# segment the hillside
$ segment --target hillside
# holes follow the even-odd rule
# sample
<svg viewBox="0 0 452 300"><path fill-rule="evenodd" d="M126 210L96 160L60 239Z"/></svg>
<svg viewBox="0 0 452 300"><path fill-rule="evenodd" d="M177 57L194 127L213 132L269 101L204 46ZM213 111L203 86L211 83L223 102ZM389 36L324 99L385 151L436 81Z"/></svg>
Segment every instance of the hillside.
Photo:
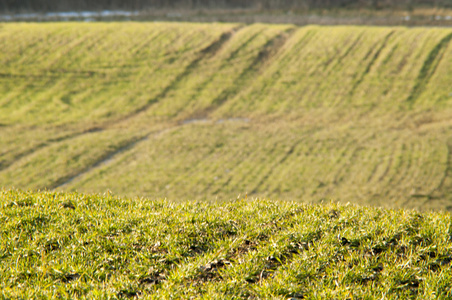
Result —
<svg viewBox="0 0 452 300"><path fill-rule="evenodd" d="M111 191L116 194L145 196L153 198L215 200L235 199L237 195L314 202L330 199L367 205L429 209L452 209L451 139L452 113L452 29L442 28L366 27L322 27L318 26L168 23L48 23L44 24L6 23L0 25L0 73L0 182L3 187L91 192Z"/></svg>
<svg viewBox="0 0 452 300"><path fill-rule="evenodd" d="M71 193L25 193L12 190L0 190L0 298L8 299L276 299L450 299L452 290L451 217L449 213L419 213L407 210L388 210L330 203L323 205L308 205L298 203L240 199L222 204L209 204L204 201L177 203L161 200L119 198L108 195L90 195Z"/></svg>

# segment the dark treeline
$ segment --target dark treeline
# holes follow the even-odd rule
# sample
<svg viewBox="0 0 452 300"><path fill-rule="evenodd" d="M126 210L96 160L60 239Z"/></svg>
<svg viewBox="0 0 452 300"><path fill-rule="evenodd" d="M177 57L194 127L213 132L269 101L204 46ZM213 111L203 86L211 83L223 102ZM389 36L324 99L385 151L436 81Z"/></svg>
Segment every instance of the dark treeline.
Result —
<svg viewBox="0 0 452 300"><path fill-rule="evenodd" d="M40 12L57 11L108 10L120 9L123 10L139 10L155 8L162 9L272 9L297 9L299 10L347 8L352 9L362 8L377 9L412 9L418 7L427 7L452 8L452 0L249 0L245 1L241 0L95 0L0 0L0 10L4 12L14 12L29 11Z"/></svg>

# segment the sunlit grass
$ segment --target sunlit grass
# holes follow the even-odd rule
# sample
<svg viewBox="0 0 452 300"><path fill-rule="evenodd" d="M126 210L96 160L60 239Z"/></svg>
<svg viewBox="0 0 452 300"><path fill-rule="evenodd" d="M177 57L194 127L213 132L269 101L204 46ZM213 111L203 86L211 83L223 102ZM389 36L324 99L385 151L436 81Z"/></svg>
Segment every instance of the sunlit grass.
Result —
<svg viewBox="0 0 452 300"><path fill-rule="evenodd" d="M340 201L390 207L403 207L425 209L451 209L452 185L450 152L452 148L451 129L452 31L447 28L425 28L341 26L333 27L253 24L139 23L4 23L0 29L0 44L5 46L0 53L0 182L1 186L31 189L54 189L91 192L111 190L118 194L178 200L193 198L201 200L234 199L238 194L310 202L333 198Z"/></svg>
<svg viewBox="0 0 452 300"><path fill-rule="evenodd" d="M208 299L216 298L229 299L286 299L290 297L307 299L344 298L389 299L412 298L433 298L446 299L451 297L452 275L450 265L452 260L451 219L449 214L439 213L420 214L409 210L388 210L330 203L315 205L245 198L213 204L203 201L184 201L179 203L141 198L120 198L110 194L92 195L74 193L24 192L4 189L0 193L0 218L2 225L0 232L0 296L6 298L60 298L83 299L118 298L187 299L192 297Z"/></svg>

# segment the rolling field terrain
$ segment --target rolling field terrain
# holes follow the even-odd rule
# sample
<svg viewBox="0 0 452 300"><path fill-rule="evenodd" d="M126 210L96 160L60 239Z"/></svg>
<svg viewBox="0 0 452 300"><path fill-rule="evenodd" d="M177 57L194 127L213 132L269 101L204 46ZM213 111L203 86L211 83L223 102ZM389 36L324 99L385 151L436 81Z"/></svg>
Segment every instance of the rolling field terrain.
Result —
<svg viewBox="0 0 452 300"><path fill-rule="evenodd" d="M45 23L41 24L9 23L0 24L0 167L0 185L7 188L42 189L88 192L106 192L155 198L213 200L235 199L238 194L318 203L324 199L378 206L452 210L452 28L363 27L322 27L318 26L168 23L152 23Z"/></svg>
<svg viewBox="0 0 452 300"><path fill-rule="evenodd" d="M449 213L430 212L421 214L412 210L396 210L334 204L315 205L284 201L252 200L243 199L212 204L205 201L175 203L170 201L139 198L121 198L108 195L89 195L73 193L28 193L11 190L0 190L0 297L9 299L252 299L450 299L452 291L452 221Z"/></svg>

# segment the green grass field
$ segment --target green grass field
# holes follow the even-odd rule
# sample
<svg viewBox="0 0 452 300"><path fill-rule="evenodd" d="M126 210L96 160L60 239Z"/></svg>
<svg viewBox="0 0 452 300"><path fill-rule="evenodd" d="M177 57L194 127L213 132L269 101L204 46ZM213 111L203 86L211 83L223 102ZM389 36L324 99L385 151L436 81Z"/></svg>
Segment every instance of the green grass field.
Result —
<svg viewBox="0 0 452 300"><path fill-rule="evenodd" d="M323 199L367 205L427 209L452 210L452 134L452 28L354 27L333 27L253 24L127 23L4 23L0 25L0 132L0 185L6 188L40 189L103 193L108 190L119 195L169 199L226 200L244 196L319 203Z"/></svg>
<svg viewBox="0 0 452 300"><path fill-rule="evenodd" d="M419 213L407 210L396 210L327 203L320 205L245 199L212 204L205 201L175 203L170 201L139 198L121 198L108 195L88 195L73 193L26 193L13 190L0 190L0 298L7 299L290 299L450 299L452 295L452 220L449 213Z"/></svg>
<svg viewBox="0 0 452 300"><path fill-rule="evenodd" d="M452 217L446 210L452 210L452 28L334 27L253 24L137 23L0 23L0 288L0 299L452 299Z"/></svg>

